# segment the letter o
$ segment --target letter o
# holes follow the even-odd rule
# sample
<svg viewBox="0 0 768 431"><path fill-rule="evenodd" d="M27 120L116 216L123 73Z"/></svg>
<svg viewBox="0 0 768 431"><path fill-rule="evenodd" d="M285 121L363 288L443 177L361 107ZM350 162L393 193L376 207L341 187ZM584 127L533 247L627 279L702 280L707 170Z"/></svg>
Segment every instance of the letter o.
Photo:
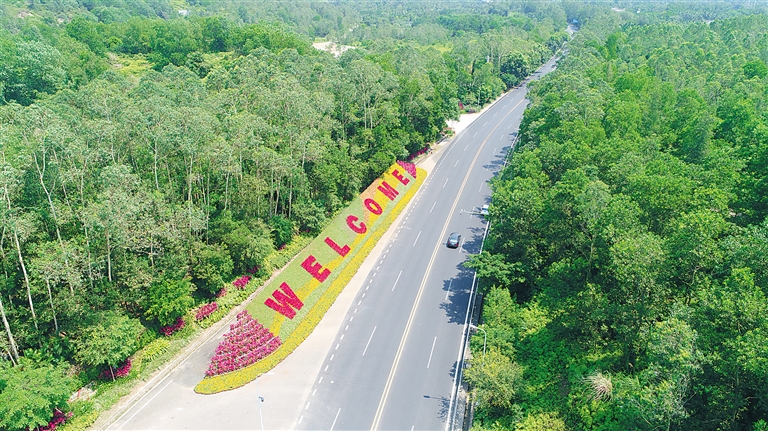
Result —
<svg viewBox="0 0 768 431"><path fill-rule="evenodd" d="M382 214L383 210L379 203L373 199L371 198L367 198L364 202L364 206L372 213L376 215L378 215Z"/></svg>

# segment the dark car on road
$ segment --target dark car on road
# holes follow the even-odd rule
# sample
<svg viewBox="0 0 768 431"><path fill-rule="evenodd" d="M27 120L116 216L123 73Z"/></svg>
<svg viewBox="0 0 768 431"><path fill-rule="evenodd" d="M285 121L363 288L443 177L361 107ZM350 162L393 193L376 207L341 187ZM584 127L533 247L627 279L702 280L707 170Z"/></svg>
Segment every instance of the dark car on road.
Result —
<svg viewBox="0 0 768 431"><path fill-rule="evenodd" d="M450 235L447 242L447 247L452 248L458 248L461 240L461 236L458 232L454 232L450 234Z"/></svg>

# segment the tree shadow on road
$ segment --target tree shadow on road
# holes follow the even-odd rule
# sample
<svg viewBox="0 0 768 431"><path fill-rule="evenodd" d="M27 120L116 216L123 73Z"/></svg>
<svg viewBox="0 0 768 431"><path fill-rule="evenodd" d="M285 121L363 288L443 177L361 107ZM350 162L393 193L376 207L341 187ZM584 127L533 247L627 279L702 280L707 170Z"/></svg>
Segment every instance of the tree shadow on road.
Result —
<svg viewBox="0 0 768 431"><path fill-rule="evenodd" d="M484 164L482 167L492 172L496 176L500 171L503 167L508 151L513 147L510 145L506 145L498 152L494 155L492 160ZM510 136L507 142L510 142L514 140L514 134L510 134Z"/></svg>
<svg viewBox="0 0 768 431"><path fill-rule="evenodd" d="M463 325L465 322L470 293L474 277L474 270L465 267L464 262L457 264L458 274L454 277L443 281L443 290L447 293L445 302L440 304L440 308L444 310L449 322ZM484 227L473 227L469 229L471 233L467 238L461 249L468 253L476 254L480 252L482 242L485 229Z"/></svg>
<svg viewBox="0 0 768 431"><path fill-rule="evenodd" d="M442 396L431 396L424 394L423 397L430 400L440 403L440 409L438 412L438 418L446 422L448 418L448 414L450 399Z"/></svg>
<svg viewBox="0 0 768 431"><path fill-rule="evenodd" d="M449 323L464 324L469 296L473 275L473 271L463 267L463 265L459 265L459 274L454 278L443 281L443 289L447 294L446 300L440 304L440 308L444 310L448 319Z"/></svg>

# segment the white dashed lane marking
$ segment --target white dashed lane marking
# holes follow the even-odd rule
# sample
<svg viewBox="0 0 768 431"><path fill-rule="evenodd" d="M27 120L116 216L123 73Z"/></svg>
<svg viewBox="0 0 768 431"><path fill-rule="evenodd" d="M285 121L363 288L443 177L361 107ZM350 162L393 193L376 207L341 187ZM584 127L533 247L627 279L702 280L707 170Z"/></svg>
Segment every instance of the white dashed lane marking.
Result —
<svg viewBox="0 0 768 431"><path fill-rule="evenodd" d="M362 356L364 356L371 341L377 327L375 326L369 339L362 354Z"/></svg>
<svg viewBox="0 0 768 431"><path fill-rule="evenodd" d="M401 275L402 275L402 270L401 270L392 288L392 290L393 292L399 280Z"/></svg>

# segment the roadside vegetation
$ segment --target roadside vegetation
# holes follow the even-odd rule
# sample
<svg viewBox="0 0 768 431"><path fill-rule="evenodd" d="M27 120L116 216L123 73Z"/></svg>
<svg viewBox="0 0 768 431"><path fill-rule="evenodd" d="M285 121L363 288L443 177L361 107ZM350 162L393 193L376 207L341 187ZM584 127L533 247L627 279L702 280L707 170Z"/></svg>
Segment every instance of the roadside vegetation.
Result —
<svg viewBox="0 0 768 431"><path fill-rule="evenodd" d="M323 228L331 219L397 159L406 159L446 135L446 120L479 108L516 84L560 47L565 38L566 14L558 5L406 3L209 2L90 0L31 2L19 0L0 3L0 332L0 429L29 430L47 424L81 430L181 349L194 337L241 302ZM338 58L310 47L316 37L356 46Z"/></svg>
<svg viewBox="0 0 768 431"><path fill-rule="evenodd" d="M489 339L483 356L483 334L478 332L472 339L473 362L466 374L477 402L474 430L565 430L768 430L768 187L768 67L768 16L755 8L714 18L709 10L690 10L682 17L663 10L654 15L609 11L579 18L582 25L557 69L532 87L518 146L494 186L486 251L472 259L485 295L483 325Z"/></svg>

